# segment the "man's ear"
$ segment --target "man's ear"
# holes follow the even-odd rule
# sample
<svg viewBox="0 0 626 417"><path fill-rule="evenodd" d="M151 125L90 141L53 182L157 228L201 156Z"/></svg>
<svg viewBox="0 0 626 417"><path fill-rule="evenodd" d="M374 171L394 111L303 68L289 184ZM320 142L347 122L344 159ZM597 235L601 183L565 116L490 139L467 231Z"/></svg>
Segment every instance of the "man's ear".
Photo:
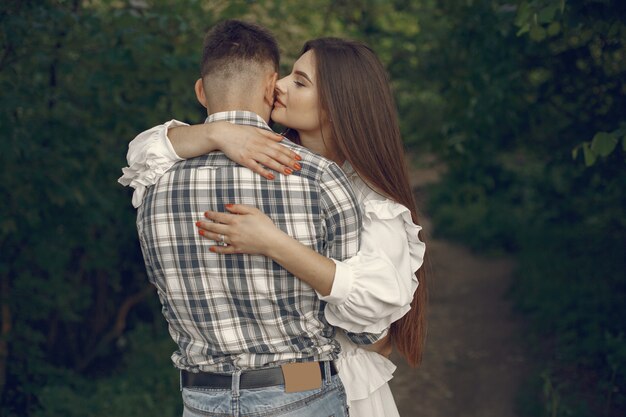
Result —
<svg viewBox="0 0 626 417"><path fill-rule="evenodd" d="M273 106L275 95L275 91L276 83L278 78L278 74L279 73L275 72L267 76L264 94L264 100L269 106Z"/></svg>
<svg viewBox="0 0 626 417"><path fill-rule="evenodd" d="M203 81L200 77L196 82L194 88L196 95L197 98L200 103L203 107L208 108L205 94L203 85Z"/></svg>

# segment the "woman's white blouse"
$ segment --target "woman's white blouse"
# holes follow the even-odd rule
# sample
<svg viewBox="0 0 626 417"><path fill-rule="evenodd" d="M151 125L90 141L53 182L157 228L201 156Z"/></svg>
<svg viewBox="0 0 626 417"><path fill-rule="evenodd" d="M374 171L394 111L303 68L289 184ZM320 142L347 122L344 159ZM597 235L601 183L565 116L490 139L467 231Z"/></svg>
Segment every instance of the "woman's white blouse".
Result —
<svg viewBox="0 0 626 417"><path fill-rule="evenodd" d="M155 184L161 176L177 162L183 160L176 154L170 141L167 136L168 129L180 126L188 126L188 124L174 120L170 120L164 124L156 126L139 134L129 144L127 155L128 167L122 168L123 176L117 180L120 184L134 188L132 203L136 209L142 204L147 187Z"/></svg>
<svg viewBox="0 0 626 417"><path fill-rule="evenodd" d="M331 292L328 296L319 298L328 303L324 314L331 325L353 332L380 333L409 311L411 302L418 283L415 273L422 265L425 251L425 246L418 236L421 227L413 223L409 209L379 194L366 185L347 162L342 168L349 178L361 207L363 222L360 249L356 256L342 262L333 260L336 264L336 272Z"/></svg>
<svg viewBox="0 0 626 417"><path fill-rule="evenodd" d="M363 224L360 249L357 255L343 262L335 261L336 269L332 290L328 296L319 298L328 302L324 313L329 323L345 331L377 333L388 329L390 325L408 312L418 283L415 273L423 264L425 245L417 236L422 227L413 223L409 209L377 193L362 180L349 164L345 163L342 168L350 180L362 210ZM350 341L339 329L336 338L343 349L336 362L340 377L344 384L348 400L358 416L399 416L387 384L397 367L387 358L358 346Z"/></svg>
<svg viewBox="0 0 626 417"><path fill-rule="evenodd" d="M350 180L362 210L363 224L360 250L357 255L343 262L335 260L336 270L331 293L325 297L318 294L321 300L326 301L325 316L331 325L355 333L379 333L387 330L391 324L408 312L418 283L415 273L422 265L426 246L419 238L420 226L413 223L409 209L385 197L370 188L357 174L347 162L343 168ZM154 184L173 165L182 159L175 152L167 136L167 128L186 125L175 119L139 134L129 145L127 157L129 167L122 169L124 175L117 181L135 189L132 202L135 208L141 205L146 188ZM353 345L348 339L341 335L337 338L341 343L343 353L338 362L338 367L348 395L348 399L354 400L363 399L391 378L395 366L386 358ZM368 372L371 378L362 379ZM370 373L378 371L377 377Z"/></svg>

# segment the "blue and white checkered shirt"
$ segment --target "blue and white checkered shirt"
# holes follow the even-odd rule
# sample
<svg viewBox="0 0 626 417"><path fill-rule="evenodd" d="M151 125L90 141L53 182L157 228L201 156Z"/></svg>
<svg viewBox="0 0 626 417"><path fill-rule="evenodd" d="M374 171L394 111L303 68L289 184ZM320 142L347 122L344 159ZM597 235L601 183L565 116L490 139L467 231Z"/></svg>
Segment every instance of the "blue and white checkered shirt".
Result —
<svg viewBox="0 0 626 417"><path fill-rule="evenodd" d="M137 225L142 249L150 281L156 286L171 335L180 348L171 356L175 366L189 371L230 372L239 369L259 368L286 362L335 359L340 345L333 339L334 331L323 316L324 305L312 288L266 257L249 255L218 255L207 250L214 243L199 236L195 224L206 210L225 211L225 204L234 203L255 206L268 215L279 228L305 245L328 257L343 261L358 252L361 218L355 196L343 171L334 163L285 139L282 143L300 153L302 169L289 176L281 175L270 181L235 163L219 151L177 163L147 191L144 202L138 210ZM269 126L256 114L244 110L213 114L207 119L207 123L223 120L270 130ZM353 335L358 340L377 339L374 335Z"/></svg>

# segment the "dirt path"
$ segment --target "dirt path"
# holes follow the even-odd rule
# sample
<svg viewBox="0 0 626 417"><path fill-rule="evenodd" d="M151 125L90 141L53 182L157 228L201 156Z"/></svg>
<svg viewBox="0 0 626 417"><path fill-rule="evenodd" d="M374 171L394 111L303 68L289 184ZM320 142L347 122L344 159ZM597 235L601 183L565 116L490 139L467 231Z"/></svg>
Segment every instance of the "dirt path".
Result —
<svg viewBox="0 0 626 417"><path fill-rule="evenodd" d="M515 394L524 375L525 359L520 341L523 334L520 323L512 316L510 303L504 296L512 278L513 263L510 259L480 257L461 246L446 241L430 239L428 246L433 270L430 288L429 338L422 367L413 370L405 366L398 357L392 358L398 366L391 387L402 417L514 417ZM414 171L412 176L415 188L437 179L432 171ZM424 225L428 235L432 235L428 220Z"/></svg>

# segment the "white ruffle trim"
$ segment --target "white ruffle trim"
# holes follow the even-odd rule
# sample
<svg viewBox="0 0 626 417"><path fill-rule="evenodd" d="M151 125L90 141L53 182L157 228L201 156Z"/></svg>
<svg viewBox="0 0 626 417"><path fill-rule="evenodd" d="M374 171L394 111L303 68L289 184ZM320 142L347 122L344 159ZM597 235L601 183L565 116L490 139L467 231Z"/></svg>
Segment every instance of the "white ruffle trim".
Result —
<svg viewBox="0 0 626 417"><path fill-rule="evenodd" d="M371 219L375 217L381 220L390 220L400 216L403 221L409 245L411 271L416 272L422 266L425 252L425 244L419 238L419 233L422 229L422 227L413 223L410 210L401 204L400 204L387 199L383 200L369 200L364 202L364 211L363 215Z"/></svg>
<svg viewBox="0 0 626 417"><path fill-rule="evenodd" d="M335 362L346 391L348 401L362 400L368 397L386 383L393 378L393 374L397 367L391 361L380 354L362 349L356 349L356 350L343 353L339 357Z"/></svg>
<svg viewBox="0 0 626 417"><path fill-rule="evenodd" d="M155 184L164 173L168 171L174 164L184 159L178 156L167 136L168 129L188 125L173 119L164 124L156 126L141 133L130 142L127 157L128 167L122 168L123 175L117 180L120 184L134 188L132 202L134 207L138 208L142 203L146 188Z"/></svg>
<svg viewBox="0 0 626 417"><path fill-rule="evenodd" d="M133 193L132 201L133 207L138 208L142 203L147 188L155 184L177 161L170 161L166 162L148 160L142 163L133 163L130 167L122 168L123 176L118 179L119 183L125 186L129 186L135 189Z"/></svg>

